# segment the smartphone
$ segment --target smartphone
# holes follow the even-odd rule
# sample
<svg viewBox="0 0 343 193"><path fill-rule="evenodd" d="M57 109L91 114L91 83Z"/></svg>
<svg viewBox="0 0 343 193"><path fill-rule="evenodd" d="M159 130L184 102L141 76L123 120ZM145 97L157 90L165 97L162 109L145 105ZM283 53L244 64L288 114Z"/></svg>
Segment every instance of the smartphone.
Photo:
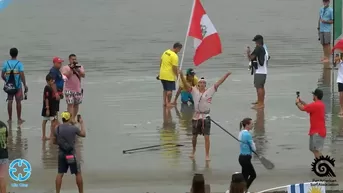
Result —
<svg viewBox="0 0 343 193"><path fill-rule="evenodd" d="M77 116L77 122L80 122L81 115L79 113Z"/></svg>
<svg viewBox="0 0 343 193"><path fill-rule="evenodd" d="M297 90L296 94L299 99L300 96L300 92L298 91Z"/></svg>

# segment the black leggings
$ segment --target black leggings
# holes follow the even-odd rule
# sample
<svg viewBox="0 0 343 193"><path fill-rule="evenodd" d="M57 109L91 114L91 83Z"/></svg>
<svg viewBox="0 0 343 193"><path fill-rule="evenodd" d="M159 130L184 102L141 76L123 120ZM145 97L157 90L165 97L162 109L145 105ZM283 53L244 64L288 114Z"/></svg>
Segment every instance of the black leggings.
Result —
<svg viewBox="0 0 343 193"><path fill-rule="evenodd" d="M247 184L247 189L249 188L252 183L255 179L256 177L256 173L254 168L251 162L252 156L250 155L240 155L239 158L239 162L242 168L242 175L243 175L245 180Z"/></svg>

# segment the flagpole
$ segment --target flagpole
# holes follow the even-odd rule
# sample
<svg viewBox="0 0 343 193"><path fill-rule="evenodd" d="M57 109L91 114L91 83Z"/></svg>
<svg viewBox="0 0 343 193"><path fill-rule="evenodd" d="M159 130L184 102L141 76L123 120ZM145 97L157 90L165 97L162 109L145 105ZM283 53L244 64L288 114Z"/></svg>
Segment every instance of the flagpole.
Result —
<svg viewBox="0 0 343 193"><path fill-rule="evenodd" d="M181 71L183 63L184 59L185 52L188 38L188 36L190 29L191 22L193 15L195 5L195 1L197 0L193 0L193 3L190 16L188 26L187 31L184 42L182 54L180 64L179 70L180 69Z"/></svg>
<svg viewBox="0 0 343 193"><path fill-rule="evenodd" d="M182 69L182 67L184 59L185 53L188 37L189 31L190 31L190 27L193 15L195 5L195 1L197 0L193 0L193 3L190 16L187 30L185 40L184 42L182 54L179 68L180 72ZM180 80L180 77L178 73L177 78L178 76L177 80L177 84Z"/></svg>

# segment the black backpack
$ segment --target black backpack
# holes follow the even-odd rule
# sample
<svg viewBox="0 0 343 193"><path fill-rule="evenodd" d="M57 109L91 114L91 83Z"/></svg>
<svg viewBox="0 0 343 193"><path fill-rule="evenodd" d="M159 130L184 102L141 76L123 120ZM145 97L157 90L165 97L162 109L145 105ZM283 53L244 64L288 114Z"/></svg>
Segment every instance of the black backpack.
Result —
<svg viewBox="0 0 343 193"><path fill-rule="evenodd" d="M9 77L7 81L6 81L3 89L7 94L12 95L16 94L18 91L18 89L15 82L14 70L19 62L19 60L12 69L11 69ZM7 62L7 63L10 68L9 62L8 64L8 60Z"/></svg>

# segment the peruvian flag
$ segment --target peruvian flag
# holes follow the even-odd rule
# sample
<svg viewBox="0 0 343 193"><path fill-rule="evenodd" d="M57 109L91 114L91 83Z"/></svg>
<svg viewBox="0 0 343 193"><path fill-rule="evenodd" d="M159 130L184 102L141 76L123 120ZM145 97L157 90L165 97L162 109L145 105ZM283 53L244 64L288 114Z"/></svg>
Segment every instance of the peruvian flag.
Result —
<svg viewBox="0 0 343 193"><path fill-rule="evenodd" d="M196 51L193 60L196 67L205 61L213 57L222 53L222 48L220 38L218 33L210 19L207 14L200 1L201 0L193 0L195 1L193 6L191 19L189 27L189 31L188 36L194 37L194 44Z"/></svg>

